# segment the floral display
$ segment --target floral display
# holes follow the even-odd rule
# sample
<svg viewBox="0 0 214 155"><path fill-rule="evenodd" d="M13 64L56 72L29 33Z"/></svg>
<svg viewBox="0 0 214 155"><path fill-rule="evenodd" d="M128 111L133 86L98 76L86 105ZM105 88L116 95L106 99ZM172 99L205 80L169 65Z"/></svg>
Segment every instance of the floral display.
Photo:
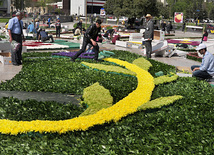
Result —
<svg viewBox="0 0 214 155"><path fill-rule="evenodd" d="M23 46L32 46L33 47L45 45L53 45L50 43L37 42L33 41L25 41L24 43L23 41Z"/></svg>
<svg viewBox="0 0 214 155"><path fill-rule="evenodd" d="M23 41L23 46L24 46L28 47L26 48L30 50L43 49L67 49L70 47L67 45L63 45L51 43L36 42L34 41L25 41L24 43Z"/></svg>
<svg viewBox="0 0 214 155"><path fill-rule="evenodd" d="M45 133L49 132L54 133L56 132L60 134L65 133L71 131L77 131L81 130L84 131L96 125L99 125L113 121L116 122L122 118L139 110L138 108L149 101L151 98L152 92L155 87L154 79L151 74L147 71L134 64L129 63L118 59L110 58L105 58L104 60L109 62L114 63L120 66L124 66L127 69L135 73L138 80L138 84L136 89L131 93L127 96L112 106L98 111L93 114L84 116L80 116L72 119L56 121L41 120L25 121L18 121L8 120L4 119L0 120L0 132L3 134L7 134L16 135L20 133L34 132ZM179 97L175 97L173 101L181 98L180 95Z"/></svg>

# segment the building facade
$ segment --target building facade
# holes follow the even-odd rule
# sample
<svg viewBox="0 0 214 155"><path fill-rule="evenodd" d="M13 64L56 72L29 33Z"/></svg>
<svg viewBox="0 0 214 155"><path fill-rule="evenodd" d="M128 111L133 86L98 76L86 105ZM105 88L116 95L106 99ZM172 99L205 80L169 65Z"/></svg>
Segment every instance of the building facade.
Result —
<svg viewBox="0 0 214 155"><path fill-rule="evenodd" d="M71 14L70 13L70 0L63 0L63 5L62 3L63 7L63 12L67 15Z"/></svg>
<svg viewBox="0 0 214 155"><path fill-rule="evenodd" d="M104 3L105 5L106 0L77 0L79 1L75 0L70 0L70 15L82 15L84 16L88 14L92 14L97 13L95 14L100 14L100 9L103 8Z"/></svg>
<svg viewBox="0 0 214 155"><path fill-rule="evenodd" d="M11 0L0 0L0 12L3 14L10 14L10 10Z"/></svg>

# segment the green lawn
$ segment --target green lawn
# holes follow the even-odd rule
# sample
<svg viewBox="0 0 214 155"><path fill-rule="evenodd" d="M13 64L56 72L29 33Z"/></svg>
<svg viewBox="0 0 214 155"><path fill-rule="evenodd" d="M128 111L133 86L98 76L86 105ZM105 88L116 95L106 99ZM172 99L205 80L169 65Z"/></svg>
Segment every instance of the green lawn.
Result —
<svg viewBox="0 0 214 155"><path fill-rule="evenodd" d="M0 23L5 23L9 21L9 19L12 19L10 18L0 18Z"/></svg>

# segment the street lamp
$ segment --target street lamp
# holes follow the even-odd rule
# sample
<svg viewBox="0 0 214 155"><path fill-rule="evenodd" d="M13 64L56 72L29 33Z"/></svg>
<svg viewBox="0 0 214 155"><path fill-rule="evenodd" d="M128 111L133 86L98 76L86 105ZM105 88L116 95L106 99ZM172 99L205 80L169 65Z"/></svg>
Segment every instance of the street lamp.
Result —
<svg viewBox="0 0 214 155"><path fill-rule="evenodd" d="M23 0L21 0L21 4L20 11L23 11L24 9L24 4Z"/></svg>
<svg viewBox="0 0 214 155"><path fill-rule="evenodd" d="M87 0L85 0L85 29L87 29Z"/></svg>
<svg viewBox="0 0 214 155"><path fill-rule="evenodd" d="M92 15L93 13L93 0L92 1Z"/></svg>

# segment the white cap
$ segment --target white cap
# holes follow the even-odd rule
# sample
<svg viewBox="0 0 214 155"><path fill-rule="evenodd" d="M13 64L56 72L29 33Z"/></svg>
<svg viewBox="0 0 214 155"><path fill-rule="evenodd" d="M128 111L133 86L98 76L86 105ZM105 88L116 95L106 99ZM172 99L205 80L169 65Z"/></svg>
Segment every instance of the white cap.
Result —
<svg viewBox="0 0 214 155"><path fill-rule="evenodd" d="M205 44L201 43L196 49L197 50L199 50L207 48Z"/></svg>

